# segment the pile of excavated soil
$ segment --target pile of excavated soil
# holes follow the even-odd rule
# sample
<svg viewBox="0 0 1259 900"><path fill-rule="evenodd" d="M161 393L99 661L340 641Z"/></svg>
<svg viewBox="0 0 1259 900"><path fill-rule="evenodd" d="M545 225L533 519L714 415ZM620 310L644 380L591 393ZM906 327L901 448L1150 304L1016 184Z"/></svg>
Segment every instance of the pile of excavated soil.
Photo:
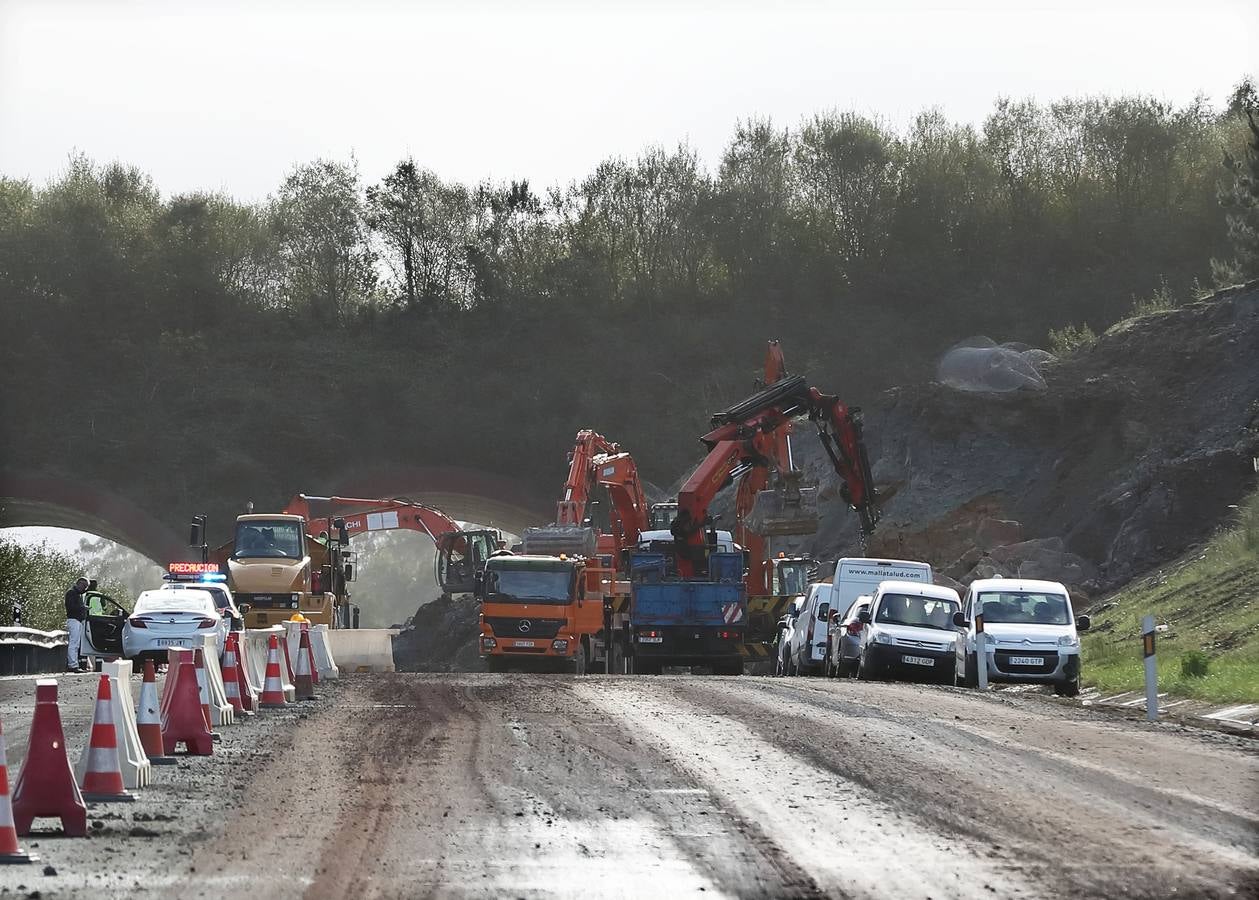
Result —
<svg viewBox="0 0 1259 900"><path fill-rule="evenodd" d="M1039 366L1045 389L986 393L934 383L893 389L865 406L866 438L877 483L885 497L882 522L868 549L871 554L922 558L959 580L994 573L1056 576L1089 594L1105 591L1171 559L1209 537L1256 481L1252 461L1259 449L1259 281L1165 312L1135 318L1110 328L1091 348ZM841 501L833 468L803 423L794 444L797 460L821 489L820 530L802 546L827 561L860 552L856 517ZM722 521L732 521L728 498L723 496Z"/></svg>
<svg viewBox="0 0 1259 900"><path fill-rule="evenodd" d="M477 672L485 668L479 657L477 642L479 638L479 611L477 601L470 595L444 596L435 601L422 605L393 639L394 662L398 671L415 672Z"/></svg>

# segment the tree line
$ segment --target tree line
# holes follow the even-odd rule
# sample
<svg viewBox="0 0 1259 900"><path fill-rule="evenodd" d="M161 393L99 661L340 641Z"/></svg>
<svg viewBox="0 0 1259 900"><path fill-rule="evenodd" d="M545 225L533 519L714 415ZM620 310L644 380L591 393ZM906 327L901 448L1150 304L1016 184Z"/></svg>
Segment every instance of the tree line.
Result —
<svg viewBox="0 0 1259 900"><path fill-rule="evenodd" d="M1230 177L1224 160L1244 157L1244 107L1254 99L1246 81L1220 111L1201 100L1180 107L1147 96L1074 98L1051 103L999 99L980 129L927 110L900 132L871 116L848 112L820 113L790 129L761 118L740 123L712 172L688 146L649 148L633 159L609 158L582 180L540 191L526 180L470 186L445 180L409 158L368 184L355 163L321 160L297 166L265 203L243 203L223 194L194 192L164 198L148 176L131 166L73 157L64 173L43 186L0 178L0 280L9 314L28 312L33 305L69 306L98 326L110 321L145 332L212 328L243 313L274 314L327 327L372 319L455 315L472 309L570 306L650 311L661 306L778 303L802 313L828 313L845 303L902 306L933 319L975 312L980 323L1005 324L1031 318L1038 326L1101 317L1161 276L1181 287L1208 273L1208 259L1233 260L1219 194ZM1084 276L1100 282L1095 290L1079 290Z"/></svg>

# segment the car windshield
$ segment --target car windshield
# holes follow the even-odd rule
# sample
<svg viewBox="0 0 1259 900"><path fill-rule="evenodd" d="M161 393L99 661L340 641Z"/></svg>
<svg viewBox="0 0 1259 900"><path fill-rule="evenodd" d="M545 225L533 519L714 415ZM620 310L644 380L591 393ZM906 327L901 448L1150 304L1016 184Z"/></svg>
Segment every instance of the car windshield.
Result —
<svg viewBox="0 0 1259 900"><path fill-rule="evenodd" d="M136 601L134 615L177 612L210 615L215 612L214 603L208 593L203 591L182 590L160 591L161 590L143 593Z"/></svg>
<svg viewBox="0 0 1259 900"><path fill-rule="evenodd" d="M520 568L502 567L486 571L486 593L495 602L534 602L567 603L570 598L571 570L549 570L533 568Z"/></svg>
<svg viewBox="0 0 1259 900"><path fill-rule="evenodd" d="M979 595L979 605L986 623L1066 625L1071 623L1068 597L1057 593L1017 592L985 592Z"/></svg>
<svg viewBox="0 0 1259 900"><path fill-rule="evenodd" d="M880 600L875 622L946 630L952 628L952 616L958 609L958 604L950 600L914 595L886 594Z"/></svg>
<svg viewBox="0 0 1259 900"><path fill-rule="evenodd" d="M237 558L283 558L302 559L301 525L297 522L252 520L238 523L233 556Z"/></svg>

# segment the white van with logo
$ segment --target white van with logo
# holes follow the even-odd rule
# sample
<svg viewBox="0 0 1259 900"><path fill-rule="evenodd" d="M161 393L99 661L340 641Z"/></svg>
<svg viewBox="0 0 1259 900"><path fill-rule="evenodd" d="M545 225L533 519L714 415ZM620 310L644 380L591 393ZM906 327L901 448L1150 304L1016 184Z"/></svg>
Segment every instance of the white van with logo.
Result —
<svg viewBox="0 0 1259 900"><path fill-rule="evenodd" d="M843 558L838 561L833 582L834 589L831 599L831 608L838 611L841 617L845 617L856 598L864 595L873 596L881 582L892 580L932 584L933 576L931 566L924 562L889 559L863 558Z"/></svg>

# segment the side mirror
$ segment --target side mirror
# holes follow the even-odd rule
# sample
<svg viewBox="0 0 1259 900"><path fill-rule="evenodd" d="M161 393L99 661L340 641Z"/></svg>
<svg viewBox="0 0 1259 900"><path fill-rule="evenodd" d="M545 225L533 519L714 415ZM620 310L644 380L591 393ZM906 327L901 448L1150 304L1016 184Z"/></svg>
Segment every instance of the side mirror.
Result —
<svg viewBox="0 0 1259 900"><path fill-rule="evenodd" d="M243 603L238 605L238 609L242 616L248 613L251 609L251 605L248 603Z"/></svg>
<svg viewBox="0 0 1259 900"><path fill-rule="evenodd" d="M960 611L958 611L953 614L952 621L954 626L958 628L967 628L968 623L964 613Z"/></svg>
<svg viewBox="0 0 1259 900"><path fill-rule="evenodd" d="M1091 623L1090 617L1087 615L1081 615L1076 617L1076 627L1077 631L1085 631L1089 630Z"/></svg>
<svg viewBox="0 0 1259 900"><path fill-rule="evenodd" d="M866 624L870 623L872 619L870 611L868 608L859 610L857 614L857 618L861 623Z"/></svg>
<svg viewBox="0 0 1259 900"><path fill-rule="evenodd" d="M356 579L356 570L354 562L346 562L343 568L343 573L345 581L352 582Z"/></svg>
<svg viewBox="0 0 1259 900"><path fill-rule="evenodd" d="M196 517L190 525L189 547L201 547L204 542L204 534L205 524L201 517Z"/></svg>

